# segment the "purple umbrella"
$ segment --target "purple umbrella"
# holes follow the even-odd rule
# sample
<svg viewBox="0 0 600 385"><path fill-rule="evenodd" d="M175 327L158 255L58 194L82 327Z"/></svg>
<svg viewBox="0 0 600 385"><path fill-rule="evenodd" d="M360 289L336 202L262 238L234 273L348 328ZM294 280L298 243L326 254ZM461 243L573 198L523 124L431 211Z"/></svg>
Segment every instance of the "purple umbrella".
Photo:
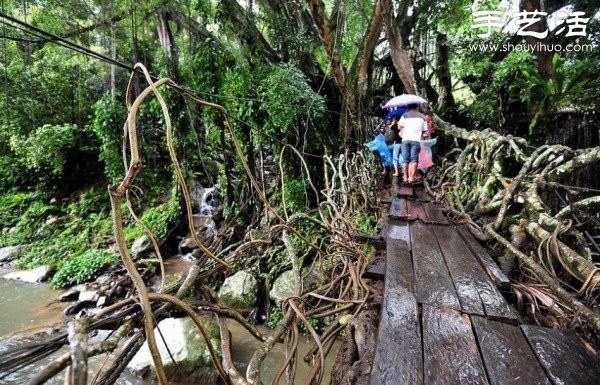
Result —
<svg viewBox="0 0 600 385"><path fill-rule="evenodd" d="M406 106L411 104L415 104L419 105L428 103L426 100L419 96L411 94L403 94L390 99L382 108L389 109L396 107L401 107Z"/></svg>

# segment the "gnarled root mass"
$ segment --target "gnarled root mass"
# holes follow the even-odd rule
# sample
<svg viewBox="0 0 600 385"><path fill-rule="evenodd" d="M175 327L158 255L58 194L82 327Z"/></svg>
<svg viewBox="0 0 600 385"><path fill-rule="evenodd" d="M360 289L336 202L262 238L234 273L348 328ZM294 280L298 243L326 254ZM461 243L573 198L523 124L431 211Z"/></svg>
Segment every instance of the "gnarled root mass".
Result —
<svg viewBox="0 0 600 385"><path fill-rule="evenodd" d="M169 79L152 80L143 66L138 64L132 77L143 74L149 86L133 101L127 98L128 115L125 123L123 148L125 176L119 184L109 188L113 212L115 237L120 254L136 289L136 295L103 309L88 320L75 322L78 332L65 333L44 344L2 353L0 359L0 376L31 363L70 342L71 352L60 357L45 370L40 371L30 383L41 384L66 369L73 384L85 382L86 359L99 354L114 354L112 363L94 375L94 384L108 385L115 381L144 341L148 342L159 384L168 384L169 380L157 349L153 330L170 308L185 313L192 318L208 345L214 366L224 382L230 384L261 384L260 371L263 360L276 343L286 342L288 353L276 378L275 383L294 377L299 336L303 328L311 340L313 349L302 359L313 366L305 383L320 383L323 377L324 361L339 334L362 309L370 295L370 290L361 277L367 266L369 248L354 242L351 235L360 232L358 218L369 218L377 196L377 184L371 159L361 152L323 157L324 187L319 191L307 175L307 182L318 198L318 206L306 213L291 213L283 200L283 207L275 208L254 177L222 107L198 99L182 90ZM183 194L188 219L192 217L190 198L173 145L173 134L168 110L159 89L166 85L171 86L202 107L216 109L221 116L249 180L261 202L266 220L261 222L260 236L251 231L246 240L220 249L211 249L199 240L192 226L190 231L203 254L181 283L167 291L163 286L158 293L150 292L132 260L123 233L124 216L121 210L126 202L134 221L138 219L129 200L137 176L143 168L141 149L137 142L136 117L141 104L153 95L161 106L166 128L166 141L179 190ZM222 305L207 283L238 269L272 265L271 278L286 266L293 271L296 278L295 293L281 304L283 317L270 335L263 334L237 312ZM225 317L238 322L262 343L249 362L246 373L239 373L233 362ZM218 321L221 337L220 357L199 320L198 314L215 317ZM86 343L85 333L107 325L118 325L110 340L95 345ZM303 278L310 269L328 271L329 276L312 286L303 284ZM299 157L308 176L308 169L299 152L291 146L285 146L283 151L291 151ZM121 349L118 342L133 330L133 335ZM278 257L278 264L272 264L273 255ZM282 189L287 184L282 179Z"/></svg>
<svg viewBox="0 0 600 385"><path fill-rule="evenodd" d="M600 201L599 191L580 186L570 186L569 177L578 169L597 166L600 161L600 147L576 150L560 145L546 145L532 149L523 138L500 135L490 130L470 131L452 125L436 117L435 122L447 143L452 143L454 147L446 152L440 167L431 170L425 181L426 188L435 198L445 201L454 220L466 223L477 239L490 242L494 248L503 250L503 258L515 258L519 270L510 272L514 278L513 289L520 304L525 304L531 316L550 326L570 326L575 324L583 327L583 331L596 336L600 333L600 313L597 308L600 291L600 271L592 260L590 246L594 243L585 228L597 227L600 220L597 209ZM564 201L562 207L555 207L550 200L558 197Z"/></svg>

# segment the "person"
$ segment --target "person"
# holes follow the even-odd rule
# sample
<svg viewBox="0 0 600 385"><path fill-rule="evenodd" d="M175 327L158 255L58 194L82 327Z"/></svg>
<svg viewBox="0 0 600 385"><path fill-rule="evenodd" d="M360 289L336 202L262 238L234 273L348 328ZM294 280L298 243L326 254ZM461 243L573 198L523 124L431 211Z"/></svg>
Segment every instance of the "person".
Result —
<svg viewBox="0 0 600 385"><path fill-rule="evenodd" d="M402 139L401 147L401 151L403 159L403 174L404 182L411 184L416 182L418 162L421 143L421 139L426 138L428 129L425 116L419 112L417 104L409 104L406 113L403 114L398 123L398 126L401 133L400 135Z"/></svg>
<svg viewBox="0 0 600 385"><path fill-rule="evenodd" d="M399 142L397 122L398 124L398 116L391 116L387 121L387 123L384 129L385 136L386 140L386 145L392 147L393 151L393 159L396 159L397 155L395 147L396 139L397 137ZM390 166L386 162L382 161L383 170L382 171L382 175L387 175L387 166ZM397 169L394 175L397 176Z"/></svg>
<svg viewBox="0 0 600 385"><path fill-rule="evenodd" d="M401 145L402 139L400 135L400 130L398 126L398 122L397 117L394 117L393 124L391 128L392 134L393 143L392 156L393 160L394 172L393 176L399 176L399 167L400 159Z"/></svg>

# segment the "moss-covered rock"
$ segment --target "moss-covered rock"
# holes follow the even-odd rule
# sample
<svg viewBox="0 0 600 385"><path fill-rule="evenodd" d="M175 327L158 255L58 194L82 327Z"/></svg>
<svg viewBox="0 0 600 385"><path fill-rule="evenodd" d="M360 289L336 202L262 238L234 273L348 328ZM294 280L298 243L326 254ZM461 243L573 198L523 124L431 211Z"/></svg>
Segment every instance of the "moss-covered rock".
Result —
<svg viewBox="0 0 600 385"><path fill-rule="evenodd" d="M253 275L245 271L240 271L226 279L218 293L220 299L226 306L243 311L248 311L252 309L256 303L258 291L258 283Z"/></svg>
<svg viewBox="0 0 600 385"><path fill-rule="evenodd" d="M171 379L177 378L183 375L194 375L194 373L214 370L208 348L204 339L198 328L190 317L184 318L170 318L162 320L158 325L160 333L156 328L154 332L163 365L167 376ZM154 372L152 359L147 344L146 342L128 365L133 372L145 378L152 377ZM206 328L213 346L220 355L220 337L218 327L214 322L203 318L204 327ZM167 342L168 351L162 339ZM169 351L176 362L175 364L170 356Z"/></svg>

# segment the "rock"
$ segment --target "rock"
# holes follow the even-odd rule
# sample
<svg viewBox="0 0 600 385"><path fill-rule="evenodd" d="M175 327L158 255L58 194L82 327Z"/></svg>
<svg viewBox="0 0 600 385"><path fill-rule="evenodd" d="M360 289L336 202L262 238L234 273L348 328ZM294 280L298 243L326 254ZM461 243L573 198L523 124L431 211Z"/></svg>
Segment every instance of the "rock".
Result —
<svg viewBox="0 0 600 385"><path fill-rule="evenodd" d="M193 224L195 229L197 230L207 226L213 221L211 215L195 214L192 217Z"/></svg>
<svg viewBox="0 0 600 385"><path fill-rule="evenodd" d="M196 234L201 242L205 244L210 244L213 240L217 234L217 229L216 224L211 217L206 217L207 219L202 221L202 223L196 229ZM186 237L180 242L179 247L179 254L185 254L191 252L199 247L196 244L189 232Z"/></svg>
<svg viewBox="0 0 600 385"><path fill-rule="evenodd" d="M269 294L271 299L272 299L278 304L282 302L286 298L294 295L294 274L292 270L289 270L282 273L274 282L271 290Z"/></svg>
<svg viewBox="0 0 600 385"><path fill-rule="evenodd" d="M77 300L79 297L79 291L74 289L72 289L68 291L59 296L59 298L58 298L60 302L69 302Z"/></svg>
<svg viewBox="0 0 600 385"><path fill-rule="evenodd" d="M302 269L302 280L304 292L310 291L321 286L329 281L331 272L333 268L333 263L331 258L325 258L317 261L311 266L306 267ZM290 270L281 274L275 281L269 294L271 299L272 299L278 304L286 298L294 294L294 279L293 272Z"/></svg>
<svg viewBox="0 0 600 385"><path fill-rule="evenodd" d="M23 253L25 252L29 245L18 245L16 246L11 246L0 248L0 262L10 261L17 257Z"/></svg>
<svg viewBox="0 0 600 385"><path fill-rule="evenodd" d="M98 292L94 290L89 290L91 291L84 291L79 293L78 300L81 301L86 301L95 302L98 300L99 296Z"/></svg>
<svg viewBox="0 0 600 385"><path fill-rule="evenodd" d="M111 275L107 274L104 274L96 278L96 282L98 283L100 287L109 286L112 280L112 279Z"/></svg>
<svg viewBox="0 0 600 385"><path fill-rule="evenodd" d="M113 302L106 296L100 296L97 301L95 306L99 308L102 307L111 305Z"/></svg>
<svg viewBox="0 0 600 385"><path fill-rule="evenodd" d="M190 317L184 318L170 318L162 320L158 325L163 336L162 338L156 328L154 331L162 362L169 380L173 380L178 377L190 375L194 377L198 375L214 376L214 370L209 351L202 335ZM129 370L144 378L148 378L149 373L154 371L153 362L146 342L128 365ZM211 337L211 343L220 355L220 340L218 326L213 322L203 318L205 328ZM170 359L169 350L177 364ZM168 341L168 351L163 341Z"/></svg>
<svg viewBox="0 0 600 385"><path fill-rule="evenodd" d="M193 250L198 248L198 247L191 236L188 236L182 240L179 245L179 251L181 254L185 254L192 251Z"/></svg>
<svg viewBox="0 0 600 385"><path fill-rule="evenodd" d="M141 237L136 240L133 244L131 248L131 254L134 259L138 258L144 253L148 251L153 250L153 246L151 241L149 237L146 235L142 235Z"/></svg>
<svg viewBox="0 0 600 385"><path fill-rule="evenodd" d="M19 280L32 283L43 282L47 280L51 275L53 271L51 267L47 265L43 265L31 270L18 271L7 274L2 277L6 279Z"/></svg>
<svg viewBox="0 0 600 385"><path fill-rule="evenodd" d="M253 275L245 271L240 271L229 277L224 281L223 285L219 291L218 296L223 303L232 308L238 310L251 310L254 306L256 302L258 293L258 283Z"/></svg>
<svg viewBox="0 0 600 385"><path fill-rule="evenodd" d="M90 307L94 305L94 302L84 301L80 301L82 302L77 302L65 308L63 312L65 315L70 316L78 314L79 312L85 308Z"/></svg>

